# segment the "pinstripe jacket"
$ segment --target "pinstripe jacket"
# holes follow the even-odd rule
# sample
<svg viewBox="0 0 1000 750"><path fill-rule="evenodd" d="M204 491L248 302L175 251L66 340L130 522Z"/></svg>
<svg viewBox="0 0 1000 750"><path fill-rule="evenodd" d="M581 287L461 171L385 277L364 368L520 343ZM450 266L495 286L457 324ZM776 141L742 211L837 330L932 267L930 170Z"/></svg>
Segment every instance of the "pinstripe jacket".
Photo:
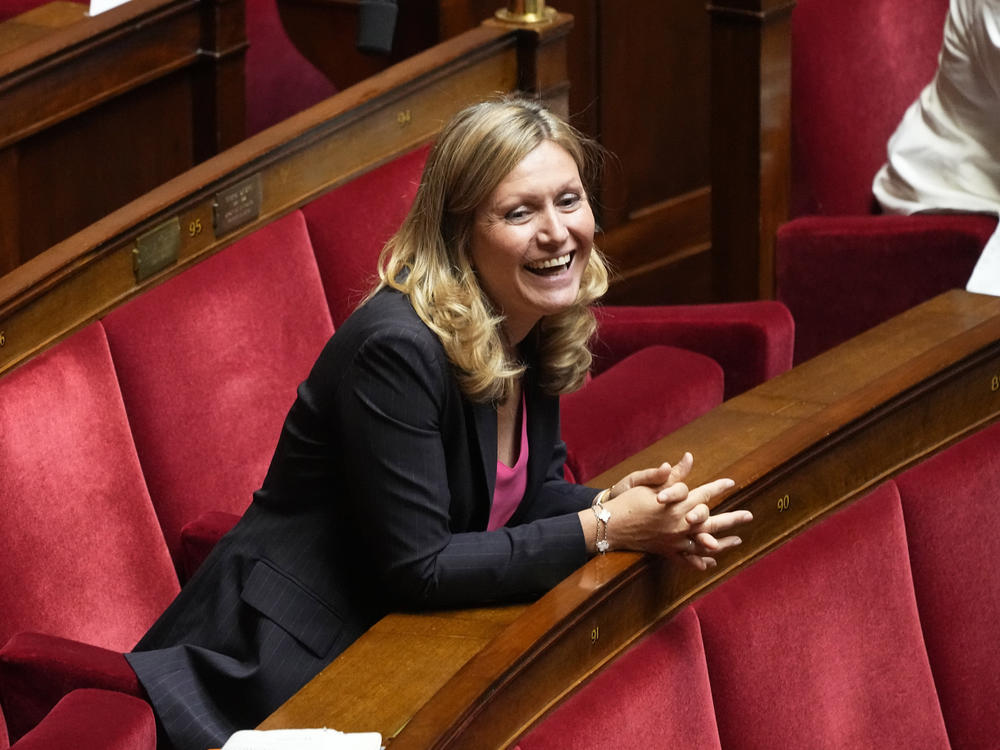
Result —
<svg viewBox="0 0 1000 750"><path fill-rule="evenodd" d="M541 394L528 370L525 382L529 447L528 486L518 510L504 529L486 532L496 472L496 412L490 405L474 405L464 398L438 338L418 318L404 295L384 289L346 321L324 348L289 412L265 481L240 523L225 537L163 615L127 657L151 699L159 721L177 750L198 750L221 745L234 730L255 726L383 615L393 609L465 606L529 597L548 589L587 560L584 540L575 513L590 503L596 491L562 480L565 450L559 436L558 399Z"/></svg>

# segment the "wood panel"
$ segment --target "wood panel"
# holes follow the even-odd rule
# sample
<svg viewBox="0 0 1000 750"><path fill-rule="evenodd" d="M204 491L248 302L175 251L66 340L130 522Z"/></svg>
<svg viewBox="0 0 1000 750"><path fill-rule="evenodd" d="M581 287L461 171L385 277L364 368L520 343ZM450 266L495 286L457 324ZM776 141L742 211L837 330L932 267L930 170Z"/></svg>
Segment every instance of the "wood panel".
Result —
<svg viewBox="0 0 1000 750"><path fill-rule="evenodd" d="M710 301L720 286L711 276L716 267L711 256L709 120L710 104L710 19L702 0L638 0L625 4L611 0L556 0L550 5L574 17L567 60L570 84L568 113L575 125L606 147L610 155L597 203L598 220L605 233L598 239L616 271L607 300L621 304L653 304ZM391 57L365 56L353 50L358 0L278 0L282 18L295 45L336 83L353 82L384 65L476 25L505 5L503 0L426 0L399 3L398 41Z"/></svg>
<svg viewBox="0 0 1000 750"><path fill-rule="evenodd" d="M4 273L177 174L242 139L244 132L243 56L246 47L243 4L238 0L135 0L91 19L84 4L60 2L42 6L0 24L0 171L0 215L5 216L0 237L0 273Z"/></svg>
<svg viewBox="0 0 1000 750"><path fill-rule="evenodd" d="M788 218L790 183L791 15L795 0L718 0L709 4L712 20L711 140L713 197L711 230L716 298L727 300L745 300L774 297L774 249L777 227Z"/></svg>
<svg viewBox="0 0 1000 750"><path fill-rule="evenodd" d="M459 109L491 92L525 88L536 91L556 110L566 109L566 38L571 20L561 17L543 30L530 31L491 21L394 66L194 168L0 277L0 374L126 300L163 281L250 232L353 177L434 138L442 126ZM136 271L135 257L149 232L159 230L176 238L176 256L148 277ZM259 204L243 224L219 227L217 205L248 181L261 185Z"/></svg>
<svg viewBox="0 0 1000 750"><path fill-rule="evenodd" d="M607 486L630 470L676 459L687 449L696 456L692 484L720 476L732 476L737 486L717 503L720 508L749 508L756 520L740 534L744 541L708 573L630 552L596 557L538 601L526 607L387 617L262 725L262 729L329 724L346 731L381 731L393 750L413 748L499 748L508 746L562 699L642 636L701 593L882 481L1000 417L1000 299L955 290L930 301L730 401L594 480L594 486ZM413 672L428 668L430 690L405 693L395 668L404 661ZM370 695L367 683L343 678L372 669L378 674L378 696ZM457 642L472 648L450 649Z"/></svg>

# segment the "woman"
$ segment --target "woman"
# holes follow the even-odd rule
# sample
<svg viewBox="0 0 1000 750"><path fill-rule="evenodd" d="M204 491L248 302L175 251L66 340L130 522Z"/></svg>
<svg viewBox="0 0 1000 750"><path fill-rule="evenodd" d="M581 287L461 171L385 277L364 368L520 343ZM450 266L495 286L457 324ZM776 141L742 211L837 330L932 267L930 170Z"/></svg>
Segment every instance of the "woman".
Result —
<svg viewBox="0 0 1000 750"><path fill-rule="evenodd" d="M148 693L164 730L177 750L220 746L233 731L257 724L390 609L465 606L529 597L544 592L599 551L621 548L676 555L702 569L715 564L714 555L739 542L736 536L717 537L751 517L744 510L710 517L706 502L733 484L724 478L689 491L683 482L692 460L634 473L602 492L563 481L564 447L559 437L558 395L581 386L591 360L586 344L596 325L587 306L606 290L606 269L593 244L594 218L583 179L594 172L590 148L570 127L533 102L514 100L479 104L460 113L444 130L429 157L413 208L382 256L380 285L328 342L289 412L268 475L243 519L218 547L128 658Z"/></svg>

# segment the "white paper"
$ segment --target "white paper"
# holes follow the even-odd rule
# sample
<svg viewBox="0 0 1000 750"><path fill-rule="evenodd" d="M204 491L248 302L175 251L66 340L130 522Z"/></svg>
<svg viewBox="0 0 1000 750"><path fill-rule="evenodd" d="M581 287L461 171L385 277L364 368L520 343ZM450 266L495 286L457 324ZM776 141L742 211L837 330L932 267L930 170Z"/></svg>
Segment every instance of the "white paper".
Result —
<svg viewBox="0 0 1000 750"><path fill-rule="evenodd" d="M236 732L227 741L221 750L378 750L382 747L380 733L375 732L357 733L345 733L331 729L324 729L244 730Z"/></svg>
<svg viewBox="0 0 1000 750"><path fill-rule="evenodd" d="M129 0L91 0L90 4L89 13L90 16L95 16L113 8L125 4Z"/></svg>
<svg viewBox="0 0 1000 750"><path fill-rule="evenodd" d="M967 283L966 290L972 292L1000 296L1000 224L997 229L987 242Z"/></svg>

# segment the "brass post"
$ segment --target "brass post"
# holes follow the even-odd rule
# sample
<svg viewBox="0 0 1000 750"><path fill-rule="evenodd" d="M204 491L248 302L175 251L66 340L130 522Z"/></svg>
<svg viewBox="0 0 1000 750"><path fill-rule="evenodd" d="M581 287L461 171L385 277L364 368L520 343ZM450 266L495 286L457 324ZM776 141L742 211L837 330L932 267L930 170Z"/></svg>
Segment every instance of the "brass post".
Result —
<svg viewBox="0 0 1000 750"><path fill-rule="evenodd" d="M525 24L538 24L550 22L556 15L556 9L546 6L545 0L508 0L507 7L496 11L496 17L504 21Z"/></svg>

